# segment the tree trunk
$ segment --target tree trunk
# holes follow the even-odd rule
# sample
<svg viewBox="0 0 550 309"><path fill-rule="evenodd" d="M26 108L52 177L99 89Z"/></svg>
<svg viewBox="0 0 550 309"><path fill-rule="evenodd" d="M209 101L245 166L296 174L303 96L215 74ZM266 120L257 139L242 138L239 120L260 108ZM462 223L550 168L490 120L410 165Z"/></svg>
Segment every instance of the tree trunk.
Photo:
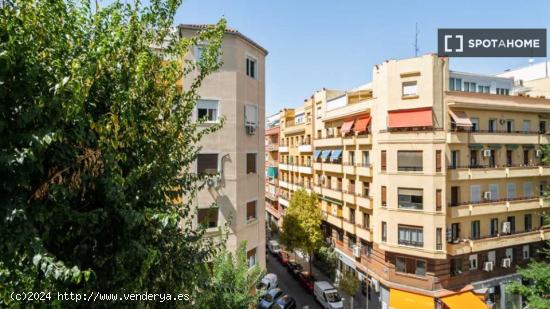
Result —
<svg viewBox="0 0 550 309"><path fill-rule="evenodd" d="M312 253L308 253L309 257L309 269L310 275L313 275L312 270Z"/></svg>
<svg viewBox="0 0 550 309"><path fill-rule="evenodd" d="M352 296L350 296L350 308L353 309L354 307L354 297Z"/></svg>

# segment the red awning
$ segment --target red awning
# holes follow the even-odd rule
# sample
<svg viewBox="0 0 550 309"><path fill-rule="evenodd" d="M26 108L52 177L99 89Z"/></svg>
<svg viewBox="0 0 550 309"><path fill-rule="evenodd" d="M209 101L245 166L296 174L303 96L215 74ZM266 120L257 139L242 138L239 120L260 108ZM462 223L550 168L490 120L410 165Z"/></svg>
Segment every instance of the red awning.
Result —
<svg viewBox="0 0 550 309"><path fill-rule="evenodd" d="M341 128L341 132L342 134L346 134L350 132L352 128L355 121L356 120L352 119L344 122Z"/></svg>
<svg viewBox="0 0 550 309"><path fill-rule="evenodd" d="M366 132L371 119L368 115L367 117L358 118L355 124L354 131L358 133L365 132Z"/></svg>
<svg viewBox="0 0 550 309"><path fill-rule="evenodd" d="M429 127L433 126L432 115L432 111L431 107L429 108L425 108L405 110L389 111L389 122L388 126L391 128L397 128L420 127Z"/></svg>

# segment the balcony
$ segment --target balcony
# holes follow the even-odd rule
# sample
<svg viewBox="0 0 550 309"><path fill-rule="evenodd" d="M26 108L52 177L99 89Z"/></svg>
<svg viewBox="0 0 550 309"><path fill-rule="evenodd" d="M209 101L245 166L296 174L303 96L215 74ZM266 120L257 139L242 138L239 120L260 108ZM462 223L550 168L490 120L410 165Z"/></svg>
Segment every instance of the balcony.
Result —
<svg viewBox="0 0 550 309"><path fill-rule="evenodd" d="M298 147L298 151L301 152L311 152L313 151L311 141L309 138L306 138L306 139L302 141Z"/></svg>
<svg viewBox="0 0 550 309"><path fill-rule="evenodd" d="M294 125L286 127L284 130L285 135L298 133L300 132L304 132L306 127L305 123L301 123L301 124Z"/></svg>
<svg viewBox="0 0 550 309"><path fill-rule="evenodd" d="M286 181L280 180L279 183L279 187L287 189L291 189L291 185L290 183Z"/></svg>
<svg viewBox="0 0 550 309"><path fill-rule="evenodd" d="M344 219L343 220L343 230L351 234L355 235L356 233L356 224L354 220L350 220L346 218Z"/></svg>
<svg viewBox="0 0 550 309"><path fill-rule="evenodd" d="M313 172L311 165L306 165L308 164L301 165L285 163L279 163L279 169L282 170L290 171L295 172L306 174L312 174Z"/></svg>
<svg viewBox="0 0 550 309"><path fill-rule="evenodd" d="M333 137L328 137L320 139L315 139L314 141L314 145L317 149L317 147L338 146L343 146L342 137L338 136L338 137L331 136Z"/></svg>
<svg viewBox="0 0 550 309"><path fill-rule="evenodd" d="M288 207L289 205L289 200L285 197L279 196L278 201L279 204L285 207Z"/></svg>
<svg viewBox="0 0 550 309"><path fill-rule="evenodd" d="M272 201L278 201L278 197L274 194L270 192L266 191L265 193L265 197Z"/></svg>
<svg viewBox="0 0 550 309"><path fill-rule="evenodd" d="M358 134L357 136L356 134L355 140L357 145L363 145L372 144L372 135L370 134Z"/></svg>
<svg viewBox="0 0 550 309"><path fill-rule="evenodd" d="M373 209L372 200L370 196L362 194L357 194L356 197L356 205L362 208L369 209Z"/></svg>
<svg viewBox="0 0 550 309"><path fill-rule="evenodd" d="M367 99L362 101L350 104L347 101L347 104L343 106L328 110L326 112L324 116L323 121L328 121L360 115L370 110L373 103L373 100ZM344 98L346 100L348 99Z"/></svg>
<svg viewBox="0 0 550 309"><path fill-rule="evenodd" d="M353 189L351 190L345 190L341 193L343 193L343 199L346 203L355 205L356 203L356 196L354 191Z"/></svg>
<svg viewBox="0 0 550 309"><path fill-rule="evenodd" d="M266 146L266 151L278 151L279 147L279 145L278 144L268 143Z"/></svg>
<svg viewBox="0 0 550 309"><path fill-rule="evenodd" d="M447 135L447 142L454 144L460 143L491 144L509 144L512 140L514 144L539 144L539 132L528 132L514 131L510 132L504 131L494 131L480 130L475 132L455 130L450 130Z"/></svg>
<svg viewBox="0 0 550 309"><path fill-rule="evenodd" d="M539 229L541 230L527 231L523 231L512 234L500 235L493 237L490 236L479 239L472 240L468 239L458 243L447 243L447 253L453 255L457 255L496 249L541 241L550 239L550 229Z"/></svg>
<svg viewBox="0 0 550 309"><path fill-rule="evenodd" d="M355 165L352 163L343 163L343 171L345 174L354 175L355 175L356 171Z"/></svg>
<svg viewBox="0 0 550 309"><path fill-rule="evenodd" d="M356 174L360 176L372 177L372 166L373 165L369 164L356 163Z"/></svg>
<svg viewBox="0 0 550 309"><path fill-rule="evenodd" d="M266 204L265 208L267 212L268 212L272 215L278 219L282 216L283 216L283 212L281 207L277 208L275 208L272 206L266 203Z"/></svg>
<svg viewBox="0 0 550 309"><path fill-rule="evenodd" d="M288 153L289 151L289 147L287 146L288 145L280 144L278 148L278 151L281 153Z"/></svg>
<svg viewBox="0 0 550 309"><path fill-rule="evenodd" d="M370 228L366 227L361 224L356 224L356 236L362 239L370 242L371 240L372 242L372 234Z"/></svg>
<svg viewBox="0 0 550 309"><path fill-rule="evenodd" d="M493 166L495 167L487 166L456 166L458 167L449 166L448 170L451 180L487 179L523 177L530 177L550 175L550 167L534 165L516 165L514 166Z"/></svg>
<svg viewBox="0 0 550 309"><path fill-rule="evenodd" d="M495 214L517 211L545 208L544 199L539 197L520 197L516 199L475 202L477 203L466 202L456 206L450 206L450 211L451 217L456 218L462 217Z"/></svg>
<svg viewBox="0 0 550 309"><path fill-rule="evenodd" d="M338 163L334 163L326 162L327 163L322 163L320 170L322 170L326 172L338 173L342 173L343 171L343 169L342 164Z"/></svg>
<svg viewBox="0 0 550 309"><path fill-rule="evenodd" d="M324 220L329 223L341 229L343 229L343 219L341 216L341 215L331 213L333 212L322 211L323 217Z"/></svg>

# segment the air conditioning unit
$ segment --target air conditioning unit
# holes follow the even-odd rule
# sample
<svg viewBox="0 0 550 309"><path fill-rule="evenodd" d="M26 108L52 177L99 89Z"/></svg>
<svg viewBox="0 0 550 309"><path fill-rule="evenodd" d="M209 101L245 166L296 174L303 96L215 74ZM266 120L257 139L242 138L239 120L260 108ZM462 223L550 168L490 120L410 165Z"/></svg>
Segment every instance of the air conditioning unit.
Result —
<svg viewBox="0 0 550 309"><path fill-rule="evenodd" d="M502 229L503 234L509 234L511 231L511 223L507 221L508 222L503 222Z"/></svg>
<svg viewBox="0 0 550 309"><path fill-rule="evenodd" d="M483 156L486 157L491 157L491 151L490 149L486 149L484 150L483 151Z"/></svg>
<svg viewBox="0 0 550 309"><path fill-rule="evenodd" d="M211 178L207 179L206 183L209 188L218 188L220 185L220 179L217 177L213 177L215 178Z"/></svg>
<svg viewBox="0 0 550 309"><path fill-rule="evenodd" d="M489 191L485 191L487 192L484 192L483 196L485 200L491 200L492 198L491 192Z"/></svg>
<svg viewBox="0 0 550 309"><path fill-rule="evenodd" d="M361 250L360 246L356 245L353 248L353 253L354 257L359 258L360 258L361 254Z"/></svg>
<svg viewBox="0 0 550 309"><path fill-rule="evenodd" d="M510 268L511 266L511 259L509 258L503 258L502 261L502 267L505 268Z"/></svg>
<svg viewBox="0 0 550 309"><path fill-rule="evenodd" d="M536 152L536 157L542 157L542 150L541 149L537 149Z"/></svg>
<svg viewBox="0 0 550 309"><path fill-rule="evenodd" d="M483 268L484 271L489 272L493 271L494 265L495 264L491 261L487 261L489 262L485 262Z"/></svg>
<svg viewBox="0 0 550 309"><path fill-rule="evenodd" d="M250 135L254 135L256 132L256 126L252 124L247 124L245 125L246 131L246 133Z"/></svg>

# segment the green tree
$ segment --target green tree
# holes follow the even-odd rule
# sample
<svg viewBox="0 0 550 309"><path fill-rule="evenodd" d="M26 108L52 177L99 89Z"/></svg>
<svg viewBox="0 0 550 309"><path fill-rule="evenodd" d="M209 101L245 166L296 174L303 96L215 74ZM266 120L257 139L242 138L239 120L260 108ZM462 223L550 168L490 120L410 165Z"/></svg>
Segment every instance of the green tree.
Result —
<svg viewBox="0 0 550 309"><path fill-rule="evenodd" d="M282 237L283 243L287 244L290 243L292 248L300 249L309 255L309 267L311 272L312 257L314 252L321 247L323 239L323 234L321 229L322 215L318 205L318 199L315 193L309 193L304 190L299 190L293 193L288 207L283 218Z"/></svg>
<svg viewBox="0 0 550 309"><path fill-rule="evenodd" d="M256 265L249 268L246 252L246 243L243 241L234 255L228 252L223 253L216 257L213 261L210 273L211 277L208 284L202 292L200 299L200 303L196 307L203 308L225 308L232 309L249 308L256 304L258 298L251 292L262 277L263 271Z"/></svg>
<svg viewBox="0 0 550 309"><path fill-rule="evenodd" d="M224 20L191 38L180 38L169 30L181 0L150 0L147 6L116 1L105 8L91 7L90 1L42 0L8 0L0 13L0 183L0 306L13 305L8 296L12 291L137 292L188 293L195 299L201 297L196 291L208 283L208 274L201 266L221 250L211 239L203 237L204 229L194 229L191 224L194 215L189 202L204 185L206 176L192 174L191 165L200 149L197 144L202 137L218 129L222 124L203 128L192 116L198 94L197 90L206 76L219 68L220 47L225 25ZM198 62L183 62L183 55L200 42L209 42ZM185 75L189 76L185 91L175 85ZM152 47L160 45L169 42L161 51Z"/></svg>
<svg viewBox="0 0 550 309"><path fill-rule="evenodd" d="M339 287L343 294L349 297L350 299L350 308L354 308L354 297L359 289L360 283L359 278L358 280L357 275L350 271L344 271L342 275L341 276L339 283Z"/></svg>

